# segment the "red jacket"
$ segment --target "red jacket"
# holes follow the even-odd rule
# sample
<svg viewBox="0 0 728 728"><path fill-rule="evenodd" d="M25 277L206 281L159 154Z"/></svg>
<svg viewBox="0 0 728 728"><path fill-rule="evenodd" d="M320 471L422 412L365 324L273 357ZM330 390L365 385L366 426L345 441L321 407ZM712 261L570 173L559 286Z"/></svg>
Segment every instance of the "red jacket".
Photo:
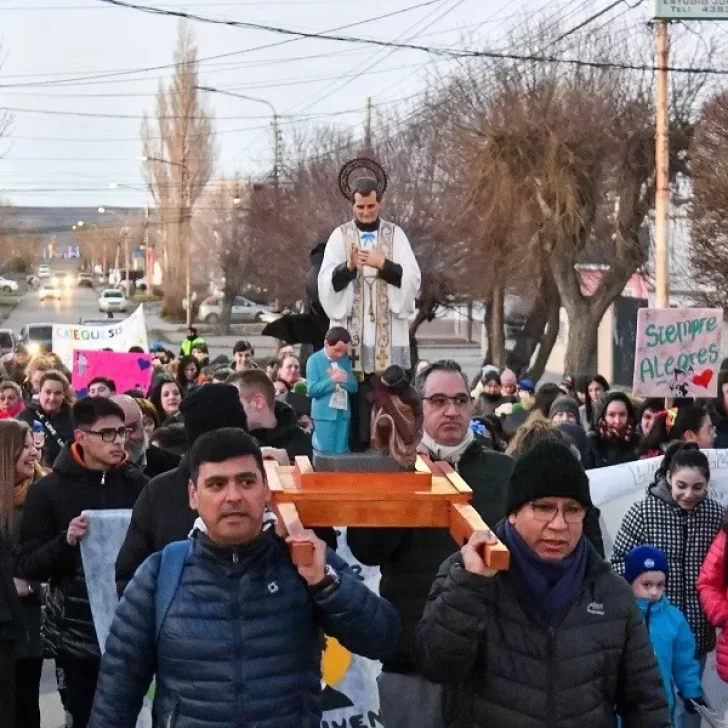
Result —
<svg viewBox="0 0 728 728"><path fill-rule="evenodd" d="M722 529L714 540L703 563L697 583L697 588L702 606L709 620L713 626L723 630L719 635L716 648L716 665L718 675L724 682L728 682L728 628L728 590L725 577L725 565L726 533Z"/></svg>

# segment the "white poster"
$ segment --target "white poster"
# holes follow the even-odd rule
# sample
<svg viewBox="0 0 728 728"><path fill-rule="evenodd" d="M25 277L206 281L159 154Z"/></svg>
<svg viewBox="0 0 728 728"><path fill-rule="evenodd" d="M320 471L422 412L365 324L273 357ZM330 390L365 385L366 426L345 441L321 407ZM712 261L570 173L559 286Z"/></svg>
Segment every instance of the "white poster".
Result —
<svg viewBox="0 0 728 728"><path fill-rule="evenodd" d="M76 325L54 324L52 334L52 349L61 359L64 365L70 370L73 365L73 353L75 349L86 350L100 350L108 348L116 352L128 352L132 346L138 346L148 353L148 342L146 324L143 307L141 304L130 316L123 320L110 322L110 325Z"/></svg>

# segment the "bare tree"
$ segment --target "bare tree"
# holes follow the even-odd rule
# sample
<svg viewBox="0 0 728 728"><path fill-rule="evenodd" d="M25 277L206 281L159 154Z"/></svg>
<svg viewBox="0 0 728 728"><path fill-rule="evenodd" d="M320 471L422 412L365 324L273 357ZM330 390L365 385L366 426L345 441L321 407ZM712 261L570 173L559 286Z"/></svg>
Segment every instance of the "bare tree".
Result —
<svg viewBox="0 0 728 728"><path fill-rule="evenodd" d="M162 256L164 276L164 296L163 314L176 317L183 315L182 301L184 296L186 259L191 253L191 218L194 205L203 192L212 174L215 155L212 133L212 119L197 90L199 70L194 36L186 24L180 23L175 59L176 72L168 87L161 82L157 97L154 123L146 115L141 130L145 159L144 173L164 228L164 238Z"/></svg>

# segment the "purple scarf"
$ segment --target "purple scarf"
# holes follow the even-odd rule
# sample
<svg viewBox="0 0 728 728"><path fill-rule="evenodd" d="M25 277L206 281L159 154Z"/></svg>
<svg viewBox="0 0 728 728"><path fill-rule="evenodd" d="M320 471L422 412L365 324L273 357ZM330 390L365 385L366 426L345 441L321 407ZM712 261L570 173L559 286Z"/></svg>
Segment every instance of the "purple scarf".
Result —
<svg viewBox="0 0 728 728"><path fill-rule="evenodd" d="M506 521L503 539L511 554L511 568L530 591L534 599L534 603L548 624L553 624L576 600L581 590L587 570L588 560L588 549L586 538L582 535L573 553L562 561L548 561L541 558L532 551L511 524Z"/></svg>

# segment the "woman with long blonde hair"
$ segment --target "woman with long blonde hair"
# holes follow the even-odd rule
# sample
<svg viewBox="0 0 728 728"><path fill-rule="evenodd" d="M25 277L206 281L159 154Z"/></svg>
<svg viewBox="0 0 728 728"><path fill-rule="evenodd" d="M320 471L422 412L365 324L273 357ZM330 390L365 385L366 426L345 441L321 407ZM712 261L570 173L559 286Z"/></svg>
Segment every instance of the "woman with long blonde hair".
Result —
<svg viewBox="0 0 728 728"><path fill-rule="evenodd" d="M3 725L18 728L40 728L39 689L43 661L40 635L41 613L41 602L38 585L15 576L11 558L6 557L4 569L0 568L11 589L7 600L15 605L15 638L13 646L14 701L6 713L3 701L3 681L10 678L6 674L10 667L2 661L3 648L0 646L0 703L2 707ZM0 540L9 550L17 541L19 520L29 488L47 472L38 464L39 453L35 447L31 430L26 423L10 419L0 421ZM0 645L3 645L3 588L0 584Z"/></svg>

